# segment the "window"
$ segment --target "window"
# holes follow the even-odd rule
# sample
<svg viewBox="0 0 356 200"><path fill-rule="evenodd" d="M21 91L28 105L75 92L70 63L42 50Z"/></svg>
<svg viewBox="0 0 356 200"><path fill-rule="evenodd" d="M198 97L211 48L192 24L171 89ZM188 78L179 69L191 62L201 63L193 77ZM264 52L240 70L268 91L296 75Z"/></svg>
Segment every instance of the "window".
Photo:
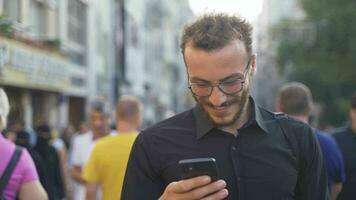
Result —
<svg viewBox="0 0 356 200"><path fill-rule="evenodd" d="M46 34L46 19L45 10L46 8L44 4L35 0L31 0L30 3L30 28L31 35L34 36L35 39L43 39L43 38Z"/></svg>
<svg viewBox="0 0 356 200"><path fill-rule="evenodd" d="M86 50L85 52L86 47L87 31L86 33L87 25L86 27L87 21L87 5L80 0L69 0L68 3L68 39L72 48L73 53L72 54L72 61L77 64L81 65L85 65L86 61Z"/></svg>
<svg viewBox="0 0 356 200"><path fill-rule="evenodd" d="M82 46L86 46L86 14L87 6L82 1L78 0L72 0L68 1L68 28L69 34L68 32L68 37L71 41L76 43Z"/></svg>
<svg viewBox="0 0 356 200"><path fill-rule="evenodd" d="M15 21L20 22L20 8L21 8L20 4L21 0L3 0L3 13L5 17L11 20Z"/></svg>

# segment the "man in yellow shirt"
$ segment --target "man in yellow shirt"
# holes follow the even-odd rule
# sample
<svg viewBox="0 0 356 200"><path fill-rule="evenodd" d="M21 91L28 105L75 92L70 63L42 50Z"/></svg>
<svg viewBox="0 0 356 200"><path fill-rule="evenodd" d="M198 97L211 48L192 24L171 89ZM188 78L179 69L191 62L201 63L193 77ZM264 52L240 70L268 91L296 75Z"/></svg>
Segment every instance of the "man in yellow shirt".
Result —
<svg viewBox="0 0 356 200"><path fill-rule="evenodd" d="M82 175L83 178L86 182L86 200L96 199L97 190L99 186L101 187L103 200L108 200L119 199L121 196L121 191L127 163L132 145L137 135L141 120L142 104L139 99L133 96L125 95L118 100L116 107L116 120L117 134L115 135L107 136L97 141L92 151L88 162L85 166Z"/></svg>

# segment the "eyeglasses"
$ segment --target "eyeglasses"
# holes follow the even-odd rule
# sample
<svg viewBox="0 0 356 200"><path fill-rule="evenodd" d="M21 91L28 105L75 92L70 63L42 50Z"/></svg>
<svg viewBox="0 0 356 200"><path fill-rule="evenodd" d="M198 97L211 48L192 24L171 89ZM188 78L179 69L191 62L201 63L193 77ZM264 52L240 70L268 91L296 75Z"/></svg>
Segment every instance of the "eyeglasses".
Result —
<svg viewBox="0 0 356 200"><path fill-rule="evenodd" d="M250 64L251 59L249 59L244 71L244 76L243 78L239 77L235 77L229 78L225 80L220 81L216 84L213 85L209 83L189 83L189 88L194 95L200 97L208 97L210 96L212 92L214 87L216 87L222 92L226 95L234 96L235 95L241 91L242 91L247 75L247 74Z"/></svg>

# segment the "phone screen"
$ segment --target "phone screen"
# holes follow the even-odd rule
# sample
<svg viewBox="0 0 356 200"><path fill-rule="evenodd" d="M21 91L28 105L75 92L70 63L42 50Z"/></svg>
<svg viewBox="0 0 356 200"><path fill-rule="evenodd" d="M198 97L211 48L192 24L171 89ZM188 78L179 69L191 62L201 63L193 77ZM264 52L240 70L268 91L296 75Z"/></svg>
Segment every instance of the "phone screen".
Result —
<svg viewBox="0 0 356 200"><path fill-rule="evenodd" d="M182 179L186 179L204 175L209 175L212 179L212 181L216 181L218 178L218 172L215 159L213 158L195 158L193 159L187 159L179 161L178 163L181 169L181 177Z"/></svg>

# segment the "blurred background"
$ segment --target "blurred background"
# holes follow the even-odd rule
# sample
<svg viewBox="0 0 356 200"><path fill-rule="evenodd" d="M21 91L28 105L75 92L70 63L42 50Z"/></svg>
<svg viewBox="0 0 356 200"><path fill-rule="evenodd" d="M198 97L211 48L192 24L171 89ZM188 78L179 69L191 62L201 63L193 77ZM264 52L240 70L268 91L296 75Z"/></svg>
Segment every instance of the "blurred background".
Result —
<svg viewBox="0 0 356 200"><path fill-rule="evenodd" d="M107 111L113 114L114 105L118 97L123 94L133 94L139 96L145 103L144 122L148 125L191 107L194 103L187 88L186 73L179 47L180 33L184 24L200 12L212 10L239 13L247 18L254 26L254 49L258 57L258 68L253 87L253 96L260 105L274 111L277 89L286 81L301 81L311 88L314 97L316 108L313 114L314 125L322 129L327 129L344 124L348 117L348 104L351 94L356 88L356 2L352 0L227 0L181 0L177 1L155 0L0 0L0 86L6 90L11 104L11 112L9 118L9 126L21 120L25 127L30 129L39 121L45 121L58 130L62 130L69 125L73 125L76 130L86 118L90 102L97 101L103 102Z"/></svg>

